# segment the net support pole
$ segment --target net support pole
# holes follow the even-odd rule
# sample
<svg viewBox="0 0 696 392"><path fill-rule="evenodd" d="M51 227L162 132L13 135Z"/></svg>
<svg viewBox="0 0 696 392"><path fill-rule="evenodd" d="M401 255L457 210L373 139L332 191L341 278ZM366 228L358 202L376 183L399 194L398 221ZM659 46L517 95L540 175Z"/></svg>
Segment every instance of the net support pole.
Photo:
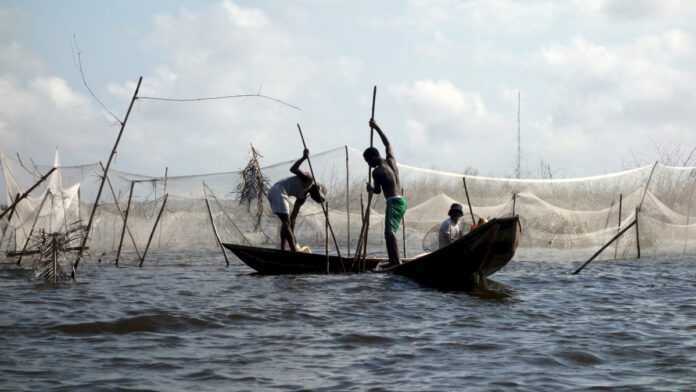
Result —
<svg viewBox="0 0 696 392"><path fill-rule="evenodd" d="M111 166L114 157L116 153L126 125L132 109L135 102L138 97L138 93L143 79L141 75L138 80L135 90L120 128L119 132L108 159L105 169L105 178L102 179L99 186L96 198L91 210L90 215L80 248L78 249L78 253L72 268L72 272L71 276L74 281L75 277L75 274L80 262L89 237L95 215L103 189L105 183L105 179Z"/></svg>
<svg viewBox="0 0 696 392"><path fill-rule="evenodd" d="M631 223L618 233L609 241L598 250L595 254L582 265L571 274L575 275L580 272L600 254L604 250L616 240L633 226L637 224L637 219L634 219Z"/></svg>
<svg viewBox="0 0 696 392"><path fill-rule="evenodd" d="M164 194L163 202L156 219L149 237L147 244L140 262L138 267L142 267L143 264L152 241L153 237L166 206L168 198L168 194Z"/></svg>
<svg viewBox="0 0 696 392"><path fill-rule="evenodd" d="M220 248L226 263L226 266L229 267L230 263L224 247L221 240L215 224L214 220L208 199L205 193L205 187L204 189L204 199L206 206L212 229L216 239L217 244Z"/></svg>
<svg viewBox="0 0 696 392"><path fill-rule="evenodd" d="M476 225L476 223L471 203L468 191L467 183L466 182L466 177L463 177L463 185L467 202L471 217L472 221L472 225ZM514 211L514 207L513 210ZM514 212L513 213L514 216Z"/></svg>
<svg viewBox="0 0 696 392"><path fill-rule="evenodd" d="M33 221L29 232L23 246L16 264L20 266L23 256L26 251L29 243L33 234L34 230L39 218L44 205L51 192L47 190L40 204Z"/></svg>
<svg viewBox="0 0 696 392"><path fill-rule="evenodd" d="M218 206L222 212L224 216L228 219L229 222L241 236L245 244L251 246L252 242L248 239L234 221L225 211L222 205L214 193L207 185L204 181L203 183L204 189L206 190L210 197L212 197L214 201Z"/></svg>
<svg viewBox="0 0 696 392"><path fill-rule="evenodd" d="M123 216L123 224L116 256L115 263L118 266L122 248L125 233L128 227L127 225L128 221L129 214L133 193L135 182L131 181L128 199L125 213ZM138 258L141 258L140 254L137 249L136 243L131 235L131 239L136 250Z"/></svg>
<svg viewBox="0 0 696 392"><path fill-rule="evenodd" d="M327 202L325 207L324 203L320 203L325 217L326 223L331 234L338 256L341 257L341 252L332 227L329 220L329 212L327 207L328 203ZM317 185L316 179L311 162L310 158L307 157L308 164L314 185ZM303 144L304 149L307 150L307 147L301 127L299 123L297 123L297 127Z"/></svg>
<svg viewBox="0 0 696 392"><path fill-rule="evenodd" d="M27 196L50 176L57 168L53 167L33 185L22 194L14 200L14 202L3 211L0 214L0 220L6 216L11 211L15 208L17 204L27 197Z"/></svg>
<svg viewBox="0 0 696 392"><path fill-rule="evenodd" d="M622 192L619 196L619 206L618 217L617 232L621 232L622 211L622 201L623 197ZM618 247L620 239L621 238L617 238L617 240L615 246L614 259L616 260L617 259Z"/></svg>
<svg viewBox="0 0 696 392"><path fill-rule="evenodd" d="M513 202L512 211L512 216L515 216L516 212L516 207L517 193L513 193L513 197L512 198Z"/></svg>
<svg viewBox="0 0 696 392"><path fill-rule="evenodd" d="M346 215L347 221L346 226L347 248L347 253L348 257L351 257L351 253L350 218L350 182L349 159L349 154L348 147L349 146L345 145L345 150L346 184Z"/></svg>
<svg viewBox="0 0 696 392"><path fill-rule="evenodd" d="M328 241L329 235L329 220L325 218L325 226L324 224L325 232L325 251L327 270L327 275L330 271L330 267L329 250L329 239ZM328 200L326 203L326 210L328 210Z"/></svg>
<svg viewBox="0 0 696 392"><path fill-rule="evenodd" d="M2 234L0 237L0 250L2 249L2 245L4 242L7 231L9 230L11 221L14 215L16 209L16 205L13 205L9 213L7 221L7 225L3 228ZM13 200L15 200L19 197L19 193L18 192Z"/></svg>
<svg viewBox="0 0 696 392"><path fill-rule="evenodd" d="M168 171L168 167L165 167L164 179L163 188L163 194L167 194ZM160 228L158 231L158 247L161 247L161 245L162 229Z"/></svg>
<svg viewBox="0 0 696 392"><path fill-rule="evenodd" d="M402 237L403 247L402 245L403 251L403 257L405 258L407 257L407 253L406 232L406 225L405 214L403 218L402 216ZM402 187L401 190L402 195L405 195L404 190Z"/></svg>
<svg viewBox="0 0 696 392"><path fill-rule="evenodd" d="M637 258L640 259L641 257L640 236L639 229L639 222L638 224L639 218L639 208L636 208L635 213L635 230L636 238Z"/></svg>
<svg viewBox="0 0 696 392"><path fill-rule="evenodd" d="M127 217L121 208L118 198L115 192L111 182L109 178L105 173L107 184L114 200L115 205L123 222L122 235L124 230L127 232L139 260L141 256L136 243L136 242L132 233L127 225ZM131 186L129 193L128 208L130 210L130 204L132 197L133 191L133 187ZM121 241L119 244L119 249L117 252L116 265L118 265L118 259L120 255L120 250L122 243ZM104 167L101 161L99 164L104 173ZM135 183L131 182L132 186Z"/></svg>

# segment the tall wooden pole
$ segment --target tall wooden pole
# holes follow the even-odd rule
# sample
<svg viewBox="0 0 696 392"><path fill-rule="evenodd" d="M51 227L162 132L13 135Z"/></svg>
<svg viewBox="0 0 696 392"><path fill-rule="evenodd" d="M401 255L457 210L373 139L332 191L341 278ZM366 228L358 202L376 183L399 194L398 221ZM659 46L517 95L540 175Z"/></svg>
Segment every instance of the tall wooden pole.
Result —
<svg viewBox="0 0 696 392"><path fill-rule="evenodd" d="M164 179L163 188L163 194L167 193L168 173L168 167L165 167ZM158 232L158 247L161 247L161 245L162 229L160 228ZM164 225L164 223L161 224Z"/></svg>
<svg viewBox="0 0 696 392"><path fill-rule="evenodd" d="M328 208L323 204L325 203L320 203L323 212L325 217L326 222L335 246L338 256L341 257L340 248L337 241L332 227L330 223L329 216ZM311 174L314 185L318 185L309 156L308 155L307 159ZM304 149L307 150L307 145L300 125L298 122L297 126L303 145Z"/></svg>
<svg viewBox="0 0 696 392"><path fill-rule="evenodd" d="M123 225L120 237L119 245L117 251L115 263L118 266L124 238L125 233L128 227L127 225L128 221L129 214L133 193L135 182L131 181L129 193L125 214L123 218ZM138 251L137 252L137 247L134 239L131 236L131 239L136 250L139 259L142 259Z"/></svg>
<svg viewBox="0 0 696 392"><path fill-rule="evenodd" d="M402 218L402 240L403 246L402 244L403 252L403 257L405 258L407 257L407 253L406 232L406 225L405 214ZM404 189L405 188L401 188L402 197L403 196L405 196Z"/></svg>
<svg viewBox="0 0 696 392"><path fill-rule="evenodd" d="M210 220L214 235L224 257L227 266L229 267L230 263L224 247L222 243L214 221L212 213L208 199L205 190L205 184L204 187L204 199Z"/></svg>
<svg viewBox="0 0 696 392"><path fill-rule="evenodd" d="M347 221L346 225L347 247L347 253L348 257L351 257L351 238L350 233L351 229L350 220L350 182L349 159L349 154L348 147L349 146L345 145L345 152L346 174L346 215Z"/></svg>
<svg viewBox="0 0 696 392"><path fill-rule="evenodd" d="M11 210L14 210L15 206L25 198L35 189L49 177L57 168L53 167L42 177L33 185L26 191L15 199L13 203L0 213L0 220L6 216Z"/></svg>
<svg viewBox="0 0 696 392"><path fill-rule="evenodd" d="M152 240L157 227L166 206L167 201L168 197L168 194L164 194L163 202L156 219L154 223L153 228L150 234L147 244L140 262L139 267L143 267L142 266L144 262Z"/></svg>
<svg viewBox="0 0 696 392"><path fill-rule="evenodd" d="M90 215L80 248L78 249L78 253L75 262L74 261L71 277L75 280L75 273L78 267L88 240L94 218L104 186L107 175L115 155L132 108L137 98L138 93L143 79L141 75L138 80L137 85L120 128L117 138L111 152L105 168L105 175L100 184L94 204L91 210Z"/></svg>
<svg viewBox="0 0 696 392"><path fill-rule="evenodd" d="M373 192L368 192L368 198L360 234L361 242L360 240L354 257L359 260L361 259L365 260L367 245L367 237L369 232L370 216L371 205L373 196ZM374 120L375 107L377 88L376 84L373 88L373 93L371 111L371 120ZM370 147L373 147L374 133L374 129L371 125L370 130ZM368 184L372 184L372 175L371 177L372 170L370 166L368 166Z"/></svg>
<svg viewBox="0 0 696 392"><path fill-rule="evenodd" d="M617 232L621 232L622 211L622 193L620 193L619 198L619 206L618 217ZM614 259L617 259L618 246L619 244L620 238L617 238L616 245L615 243L615 248Z"/></svg>
<svg viewBox="0 0 696 392"><path fill-rule="evenodd" d="M635 226L637 254L637 258L640 259L641 257L640 237L639 228L639 208L636 208L635 213Z"/></svg>

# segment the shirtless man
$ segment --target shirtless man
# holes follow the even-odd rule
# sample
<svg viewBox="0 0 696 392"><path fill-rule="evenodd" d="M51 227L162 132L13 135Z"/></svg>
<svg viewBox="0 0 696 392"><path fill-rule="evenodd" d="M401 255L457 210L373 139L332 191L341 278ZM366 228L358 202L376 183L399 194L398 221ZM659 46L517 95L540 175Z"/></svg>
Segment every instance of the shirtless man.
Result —
<svg viewBox="0 0 696 392"><path fill-rule="evenodd" d="M367 188L368 192L378 194L383 192L386 201L385 222L385 237L387 250L390 264L401 264L396 235L407 208L407 201L401 194L398 168L391 145L389 141L381 129L375 121L371 119L369 125L378 133L383 144L386 150L386 159L381 158L379 151L376 148L372 147L366 149L363 154L365 160L373 170L372 175L374 181L374 185L367 184Z"/></svg>
<svg viewBox="0 0 696 392"><path fill-rule="evenodd" d="M269 190L267 196L271 206L272 211L277 215L281 222L280 236L281 238L281 249L285 250L285 244L288 243L290 251L297 251L297 246L294 234L295 222L298 214L308 195L317 203L323 203L325 199L325 188L319 184L315 184L311 176L307 173L299 169L301 165L309 156L309 150L305 149L301 158L293 164L289 171L295 175L281 180L275 183ZM292 213L289 212L289 198L294 196L295 200Z"/></svg>

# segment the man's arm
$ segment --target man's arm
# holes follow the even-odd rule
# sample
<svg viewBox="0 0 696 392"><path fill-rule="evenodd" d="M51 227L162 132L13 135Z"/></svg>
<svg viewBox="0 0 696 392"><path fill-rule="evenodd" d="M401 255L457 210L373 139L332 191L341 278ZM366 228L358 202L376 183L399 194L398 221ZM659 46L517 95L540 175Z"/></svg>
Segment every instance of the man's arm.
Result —
<svg viewBox="0 0 696 392"><path fill-rule="evenodd" d="M298 215L301 207L307 199L296 199L290 218L290 227L293 232L294 232L295 222Z"/></svg>
<svg viewBox="0 0 696 392"><path fill-rule="evenodd" d="M381 140L386 150L386 158L389 159L394 159L394 156L392 148L390 143L386 136L379 126L374 120L375 119L371 119L369 123L370 127L375 129L380 137Z"/></svg>
<svg viewBox="0 0 696 392"><path fill-rule="evenodd" d="M378 170L374 170L372 174L373 180L373 184L368 183L367 188L368 192L372 192L374 194L380 194L382 191L381 186L381 182L382 178L381 178L379 173Z"/></svg>
<svg viewBox="0 0 696 392"><path fill-rule="evenodd" d="M296 175L306 181L312 181L311 177L306 174L306 173L299 169L302 163L308 158L309 154L309 150L305 149L303 152L303 156L292 165L290 169L290 172Z"/></svg>

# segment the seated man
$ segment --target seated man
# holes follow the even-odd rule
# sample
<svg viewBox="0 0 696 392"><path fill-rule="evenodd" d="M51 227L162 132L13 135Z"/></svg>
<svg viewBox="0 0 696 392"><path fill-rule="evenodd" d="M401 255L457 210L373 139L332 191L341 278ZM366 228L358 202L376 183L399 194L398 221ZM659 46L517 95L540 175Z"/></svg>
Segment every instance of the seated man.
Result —
<svg viewBox="0 0 696 392"><path fill-rule="evenodd" d="M309 150L305 149L301 158L293 164L289 171L295 175L281 180L277 182L270 188L267 196L271 206L272 211L277 215L281 222L280 236L281 238L281 249L285 250L285 244L289 244L289 249L294 252L298 250L294 234L295 221L300 209L306 200L308 194L315 202L320 203L324 202L325 189L322 185L314 183L312 177L307 173L299 169L300 165L309 157ZM295 200L292 213L289 212L289 198L294 196Z"/></svg>
<svg viewBox="0 0 696 392"><path fill-rule="evenodd" d="M463 235L459 222L460 219L463 215L463 206L458 203L453 203L450 208L448 213L449 217L444 221L440 225L438 238L439 248L442 248L450 244L455 241Z"/></svg>
<svg viewBox="0 0 696 392"><path fill-rule="evenodd" d="M407 201L401 194L398 167L391 144L382 130L374 120L370 120L370 127L374 129L378 134L386 150L386 159L382 158L379 152L376 148L372 147L367 148L363 154L364 159L373 170L372 175L374 182L374 186L367 184L367 188L368 192L378 194L383 192L386 201L385 222L385 237L389 263L393 265L401 264L396 234L404 216L407 208Z"/></svg>

